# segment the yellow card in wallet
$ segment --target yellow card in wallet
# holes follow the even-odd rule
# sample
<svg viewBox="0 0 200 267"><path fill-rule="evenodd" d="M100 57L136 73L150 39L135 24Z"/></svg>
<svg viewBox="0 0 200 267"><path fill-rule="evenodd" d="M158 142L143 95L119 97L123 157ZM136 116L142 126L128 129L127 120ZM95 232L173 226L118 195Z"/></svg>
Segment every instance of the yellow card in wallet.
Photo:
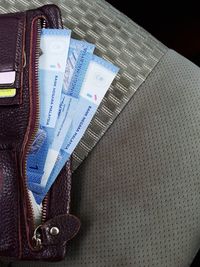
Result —
<svg viewBox="0 0 200 267"><path fill-rule="evenodd" d="M0 89L0 98L14 97L16 94L16 89L14 88L10 88L8 89Z"/></svg>

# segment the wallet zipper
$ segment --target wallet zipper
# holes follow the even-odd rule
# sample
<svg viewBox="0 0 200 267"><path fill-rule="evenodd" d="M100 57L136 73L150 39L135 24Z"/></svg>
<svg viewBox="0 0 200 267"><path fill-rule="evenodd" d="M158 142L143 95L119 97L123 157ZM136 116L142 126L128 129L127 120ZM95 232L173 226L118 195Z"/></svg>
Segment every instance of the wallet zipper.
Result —
<svg viewBox="0 0 200 267"><path fill-rule="evenodd" d="M40 47L40 43L41 29L46 27L46 19L43 17L38 17L34 22L33 27L37 27L33 29L33 35L31 41L33 44L32 48L36 50L30 52L35 52L35 58L34 65L30 67L35 71L34 76L35 76L34 83L34 90L36 91L31 93L36 95L32 99L34 103L32 103L34 107L36 107L33 111L33 115L31 119L34 121L34 128L32 132L25 150L24 156L22 161L24 162L22 170L23 170L24 183L25 191L25 195L27 202L28 215L31 226L29 230L29 234L33 236L30 243L34 249L39 250L42 248L42 244L40 232L40 228L42 224L46 221L47 214L48 198L48 194L44 199L42 204L41 219L41 224L37 227L34 216L33 204L29 195L28 188L26 168L28 155L32 144L35 138L37 132L39 128L39 117L40 119L39 107L40 103L39 102L39 63ZM35 44L35 49L34 47Z"/></svg>

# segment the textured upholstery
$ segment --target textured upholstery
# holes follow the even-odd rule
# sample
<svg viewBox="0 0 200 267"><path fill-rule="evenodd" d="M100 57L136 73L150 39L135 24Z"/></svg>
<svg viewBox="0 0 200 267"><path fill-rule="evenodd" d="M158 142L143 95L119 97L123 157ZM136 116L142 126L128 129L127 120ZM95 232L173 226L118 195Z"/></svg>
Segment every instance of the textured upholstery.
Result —
<svg viewBox="0 0 200 267"><path fill-rule="evenodd" d="M108 120L104 123L94 120L95 125L92 130L98 131L96 139L94 133L90 129L87 133L83 142L78 148L74 157L74 167L80 163L98 140L100 132L105 134L84 161L74 173L73 182L73 210L82 220L82 227L81 232L77 238L71 242L68 254L65 261L60 263L15 263L11 266L36 266L105 267L129 266L142 267L189 267L191 262L199 247L200 233L200 214L199 210L200 198L199 164L200 160L200 144L199 140L200 120L199 102L200 98L200 73L199 68L173 51L167 49L143 30L103 1L68 1L57 1L61 8L64 18L65 25L73 29L76 35L93 41L98 44L97 53L112 60L121 67L121 72L111 89L97 115ZM33 1L31 5L24 1L17 1L13 6L13 1L6 1L1 4L5 9L0 8L1 12L19 9L24 9L46 3L45 1ZM125 107L109 128L110 123L127 103ZM120 101L115 100L115 92ZM89 135L93 140L91 145ZM108 37L113 36L113 41ZM115 31L113 35L109 32Z"/></svg>
<svg viewBox="0 0 200 267"><path fill-rule="evenodd" d="M83 39L96 44L97 48L95 53L117 64L121 69L117 78L111 87L103 102L85 135L75 152L73 156L74 161L73 163L74 169L78 166L87 155L107 129L125 105L145 79L166 51L166 47L159 42L148 33L104 1L98 0L80 0L28 1L20 0L13 2L13 0L5 0L0 6L0 13L10 12L14 12L31 8L35 8L41 5L49 3L56 3L61 9L63 17L64 26L73 30L73 37Z"/></svg>

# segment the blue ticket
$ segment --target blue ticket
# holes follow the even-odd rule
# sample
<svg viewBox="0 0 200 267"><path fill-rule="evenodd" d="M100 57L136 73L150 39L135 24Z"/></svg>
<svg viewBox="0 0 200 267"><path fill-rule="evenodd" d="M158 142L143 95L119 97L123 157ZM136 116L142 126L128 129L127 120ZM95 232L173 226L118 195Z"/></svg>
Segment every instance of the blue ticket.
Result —
<svg viewBox="0 0 200 267"><path fill-rule="evenodd" d="M41 193L41 190L45 187L52 170L54 166L65 138L67 132L69 128L71 119L73 116L73 112L75 109L79 95L81 86L95 47L95 46L84 41L80 41L71 39L70 44L69 52L65 71L64 80L58 114L57 120L54 133L54 138L48 144L47 151L48 149L45 164L42 164L43 168L43 172L38 175L35 179L29 180L29 189L37 193Z"/></svg>
<svg viewBox="0 0 200 267"><path fill-rule="evenodd" d="M64 76L65 70L68 54L71 32L70 30L60 29L42 29L41 36L41 41L40 45L41 51L41 55L39 59L39 83L40 105L40 128L32 145L27 161L27 170L28 182L38 182L41 178L44 172L44 167L48 150L48 144L53 141L54 136L54 132L57 120Z"/></svg>
<svg viewBox="0 0 200 267"><path fill-rule="evenodd" d="M69 124L70 126L67 132L63 143L56 160L55 165L48 179L47 183L45 187L37 185L34 189L36 193L34 195L37 203L40 204L49 190L51 186L54 182L62 169L73 152L75 148L81 139L93 117L104 96L118 72L119 68L108 62L94 55L93 55L88 67L84 80L82 84L79 96L76 101L76 105L69 107L69 114L71 109L73 110L73 118L69 119L70 120Z"/></svg>

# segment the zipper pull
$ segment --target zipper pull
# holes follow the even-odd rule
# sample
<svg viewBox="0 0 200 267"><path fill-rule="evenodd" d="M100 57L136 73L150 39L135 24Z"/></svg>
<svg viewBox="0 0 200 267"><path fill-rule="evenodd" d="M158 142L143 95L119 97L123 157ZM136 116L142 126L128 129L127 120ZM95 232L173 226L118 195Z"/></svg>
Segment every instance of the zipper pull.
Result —
<svg viewBox="0 0 200 267"><path fill-rule="evenodd" d="M50 246L63 245L70 240L76 235L80 228L80 222L78 218L70 214L63 214L55 217L47 221L43 224L38 226L34 231L33 235L32 240L34 244L34 249L38 251L42 249L43 248Z"/></svg>
<svg viewBox="0 0 200 267"><path fill-rule="evenodd" d="M34 243L34 248L38 250L40 250L42 248L42 244L41 235L40 231L39 231L42 225L39 225L34 231L34 233L32 239Z"/></svg>

